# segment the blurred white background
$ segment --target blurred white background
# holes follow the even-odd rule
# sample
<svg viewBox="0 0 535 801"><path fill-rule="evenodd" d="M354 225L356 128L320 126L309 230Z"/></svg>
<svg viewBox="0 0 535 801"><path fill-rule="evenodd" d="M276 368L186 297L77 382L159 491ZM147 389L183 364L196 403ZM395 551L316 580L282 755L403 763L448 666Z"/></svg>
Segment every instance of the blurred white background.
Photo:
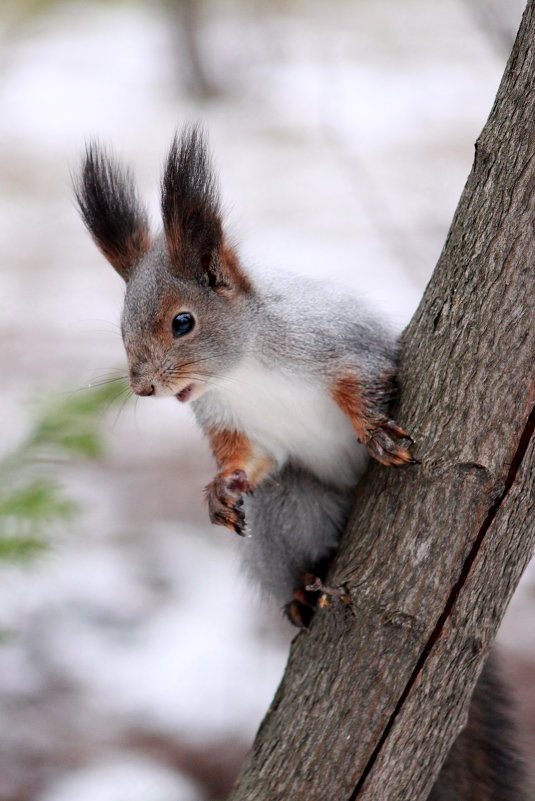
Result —
<svg viewBox="0 0 535 801"><path fill-rule="evenodd" d="M269 264L354 286L401 328L411 317L435 264L472 161L474 143L488 115L522 11L521 0L198 0L150 2L4 2L0 5L0 225L1 449L5 455L29 432L40 400L79 391L125 363L118 327L123 283L94 248L75 211L69 182L87 138L97 136L132 165L157 227L160 168L174 131L186 122L201 121L209 133L230 227L247 267ZM145 399L114 409L100 421L107 452L99 460L58 460L49 468L81 509L70 524L51 528L52 549L27 564L0 563L0 801L216 801L225 795L280 678L292 632L277 609L263 603L239 575L238 545L228 530L209 526L201 492L214 470L208 450L187 409L173 401ZM505 663L524 712L525 736L535 738L535 638L533 632L535 589L532 571L522 583L501 632Z"/></svg>

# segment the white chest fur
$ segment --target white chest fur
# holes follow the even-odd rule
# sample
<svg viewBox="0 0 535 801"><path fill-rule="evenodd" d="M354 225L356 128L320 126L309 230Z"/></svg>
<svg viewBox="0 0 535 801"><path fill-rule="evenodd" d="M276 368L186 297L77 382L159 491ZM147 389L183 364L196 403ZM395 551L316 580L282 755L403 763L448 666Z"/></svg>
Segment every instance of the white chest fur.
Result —
<svg viewBox="0 0 535 801"><path fill-rule="evenodd" d="M358 443L349 420L330 397L326 388L312 379L286 375L276 370L269 369L255 361L249 360L214 382L215 387L202 398L204 409L215 424L243 431L255 443L270 454L280 467L290 459L300 464L322 479L340 486L353 486L364 469L367 461L365 449Z"/></svg>

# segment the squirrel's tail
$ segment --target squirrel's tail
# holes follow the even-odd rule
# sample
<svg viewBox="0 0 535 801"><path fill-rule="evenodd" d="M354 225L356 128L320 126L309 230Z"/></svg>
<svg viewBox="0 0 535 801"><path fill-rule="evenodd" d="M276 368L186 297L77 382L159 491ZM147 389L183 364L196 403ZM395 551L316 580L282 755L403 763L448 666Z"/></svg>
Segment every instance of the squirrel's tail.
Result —
<svg viewBox="0 0 535 801"><path fill-rule="evenodd" d="M470 703L467 725L453 745L429 797L429 801L527 801L527 784L524 767L516 749L516 733L511 714L511 703L501 678L495 654L491 654L482 671Z"/></svg>

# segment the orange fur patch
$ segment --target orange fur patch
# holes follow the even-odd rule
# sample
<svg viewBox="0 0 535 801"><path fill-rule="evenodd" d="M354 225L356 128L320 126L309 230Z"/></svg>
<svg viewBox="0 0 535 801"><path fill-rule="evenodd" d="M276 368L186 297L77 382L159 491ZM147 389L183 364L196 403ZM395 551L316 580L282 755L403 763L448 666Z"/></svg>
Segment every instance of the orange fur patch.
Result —
<svg viewBox="0 0 535 801"><path fill-rule="evenodd" d="M251 283L248 277L241 267L236 253L228 243L224 241L220 249L221 268L223 273L227 276L233 293L246 293L250 292L252 288Z"/></svg>
<svg viewBox="0 0 535 801"><path fill-rule="evenodd" d="M344 413L349 417L359 441L366 442L369 434L369 429L373 427L369 408L365 401L361 382L354 373L347 373L339 375L335 381L331 391L331 395L333 399Z"/></svg>
<svg viewBox="0 0 535 801"><path fill-rule="evenodd" d="M408 438L407 433L385 414L394 384L394 377L392 373L386 373L365 385L354 370L338 375L334 382L331 391L332 398L349 418L359 441L364 444L372 457L383 464L397 466L414 462L409 449L395 443L394 438Z"/></svg>
<svg viewBox="0 0 535 801"><path fill-rule="evenodd" d="M208 429L207 435L219 469L223 472L232 472L237 469L244 469L244 464L250 459L252 452L251 443L244 433L233 430L213 428Z"/></svg>
<svg viewBox="0 0 535 801"><path fill-rule="evenodd" d="M256 452L249 438L242 432L212 427L206 432L219 469L222 474L229 474L237 470L245 470L249 483L253 487L268 474L273 464L272 460L267 454Z"/></svg>

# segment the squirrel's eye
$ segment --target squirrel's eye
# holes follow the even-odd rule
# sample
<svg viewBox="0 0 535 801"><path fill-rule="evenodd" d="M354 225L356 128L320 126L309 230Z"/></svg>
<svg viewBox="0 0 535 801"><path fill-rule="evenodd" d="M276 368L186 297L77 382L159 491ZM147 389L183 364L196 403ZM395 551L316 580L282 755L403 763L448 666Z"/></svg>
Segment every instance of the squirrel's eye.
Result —
<svg viewBox="0 0 535 801"><path fill-rule="evenodd" d="M173 318L172 325L173 336L176 338L181 337L193 329L195 322L193 315L186 312L181 312Z"/></svg>

